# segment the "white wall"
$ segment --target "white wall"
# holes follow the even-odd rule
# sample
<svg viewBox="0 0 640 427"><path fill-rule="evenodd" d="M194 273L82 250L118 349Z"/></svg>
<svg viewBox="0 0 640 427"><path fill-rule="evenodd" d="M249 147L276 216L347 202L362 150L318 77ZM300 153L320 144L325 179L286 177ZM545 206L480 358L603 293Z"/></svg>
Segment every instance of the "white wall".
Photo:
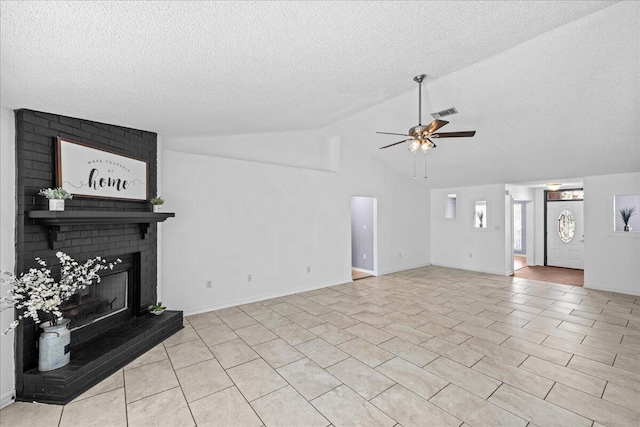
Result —
<svg viewBox="0 0 640 427"><path fill-rule="evenodd" d="M490 273L504 275L509 273L510 268L507 264L507 259L505 223L506 218L505 185L493 185L439 189L431 189L431 263L436 265ZM488 201L487 229L473 228L475 210L474 205L476 201ZM457 194L457 219L445 219L445 212L447 195L453 193Z"/></svg>
<svg viewBox="0 0 640 427"><path fill-rule="evenodd" d="M370 109L313 133L326 135L324 147L304 147L304 134L251 135L252 140L272 149L268 163L258 162L249 151L252 146L236 145L233 153L227 137L163 139L162 168L162 193L166 199L165 210L177 212L175 217L162 224L162 297L165 304L190 314L285 294L351 281L351 196L364 194L377 199L377 265L379 275L425 265L430 261L428 191L422 182L414 179L412 169L401 173L383 164L384 156L374 157L365 149L372 140L361 136L361 124L384 119L397 111L397 100ZM334 153L332 171L318 170L317 163L307 157L319 156L326 159L327 153ZM224 157L212 155L218 142L225 146ZM298 159L290 154L291 139L299 145ZM205 288L207 280L212 280L212 289ZM250 273L253 281L246 281Z"/></svg>
<svg viewBox="0 0 640 427"><path fill-rule="evenodd" d="M15 134L14 111L2 108L0 112L0 243L0 270L14 271L15 265ZM0 408L12 402L15 389L15 343L14 331L6 335L0 333ZM0 332L4 332L14 317L14 309L8 309L0 312ZM0 285L0 294L5 295L9 286Z"/></svg>
<svg viewBox="0 0 640 427"><path fill-rule="evenodd" d="M640 172L623 174L586 177L584 181L585 198L584 203L585 239L584 247L585 273L585 288L613 291L636 295L640 295L640 233L618 232L613 231L615 213L613 203L614 195L623 194L640 194Z"/></svg>
<svg viewBox="0 0 640 427"><path fill-rule="evenodd" d="M534 190L534 227L535 231L534 236L535 265L539 265L543 266L545 262L544 256L545 240L545 230L544 224L545 220L544 189L539 188Z"/></svg>

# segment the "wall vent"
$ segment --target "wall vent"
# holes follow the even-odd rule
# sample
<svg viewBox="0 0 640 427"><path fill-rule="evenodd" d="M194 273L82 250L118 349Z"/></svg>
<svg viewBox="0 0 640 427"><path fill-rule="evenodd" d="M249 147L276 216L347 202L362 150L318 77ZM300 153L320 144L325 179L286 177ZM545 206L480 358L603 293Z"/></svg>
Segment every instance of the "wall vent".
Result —
<svg viewBox="0 0 640 427"><path fill-rule="evenodd" d="M434 113L430 114L436 119L439 119L443 117L455 114L459 112L453 107L451 108Z"/></svg>

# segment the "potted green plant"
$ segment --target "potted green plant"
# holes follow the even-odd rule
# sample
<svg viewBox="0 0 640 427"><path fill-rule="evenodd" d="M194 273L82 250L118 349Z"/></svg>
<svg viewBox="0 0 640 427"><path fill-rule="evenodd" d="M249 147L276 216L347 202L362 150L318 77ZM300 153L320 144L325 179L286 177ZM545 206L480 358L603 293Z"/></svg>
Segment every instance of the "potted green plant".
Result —
<svg viewBox="0 0 640 427"><path fill-rule="evenodd" d="M65 207L65 200L70 199L73 197L69 192L64 189L60 187L54 188L45 188L40 190L39 195L46 197L49 201L49 211L64 211Z"/></svg>
<svg viewBox="0 0 640 427"><path fill-rule="evenodd" d="M156 302L158 303L149 306L149 312L155 315L159 315L161 314L166 310L166 306L163 306L161 301Z"/></svg>
<svg viewBox="0 0 640 427"><path fill-rule="evenodd" d="M634 206L632 207L628 207L620 208L619 213L620 216L624 224L624 231L627 232L631 231L632 229L628 224L630 220L630 219L636 211L636 207Z"/></svg>
<svg viewBox="0 0 640 427"><path fill-rule="evenodd" d="M150 199L150 201L153 207L153 212L159 212L161 211L161 207L165 202L165 200L161 197L163 196L156 196Z"/></svg>

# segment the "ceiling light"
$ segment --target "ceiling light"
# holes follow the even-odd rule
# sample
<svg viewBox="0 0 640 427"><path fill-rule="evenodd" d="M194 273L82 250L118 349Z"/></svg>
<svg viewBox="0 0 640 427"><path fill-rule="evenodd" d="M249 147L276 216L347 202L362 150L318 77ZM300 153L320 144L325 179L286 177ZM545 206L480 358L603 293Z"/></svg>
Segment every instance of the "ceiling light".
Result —
<svg viewBox="0 0 640 427"><path fill-rule="evenodd" d="M409 150L413 153L415 153L420 149L421 145L417 140L414 140L409 147Z"/></svg>
<svg viewBox="0 0 640 427"><path fill-rule="evenodd" d="M553 191L558 191L560 188L562 184L558 183L548 183L547 186L548 190Z"/></svg>

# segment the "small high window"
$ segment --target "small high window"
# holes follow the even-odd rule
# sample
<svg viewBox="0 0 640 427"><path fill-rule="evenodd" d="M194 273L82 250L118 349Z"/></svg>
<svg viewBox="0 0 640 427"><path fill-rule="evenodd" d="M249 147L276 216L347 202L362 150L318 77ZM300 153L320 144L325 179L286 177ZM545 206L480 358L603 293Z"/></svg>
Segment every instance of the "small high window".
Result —
<svg viewBox="0 0 640 427"><path fill-rule="evenodd" d="M570 242L573 238L575 233L575 220L573 214L568 210L562 210L559 216L558 221L558 233L561 240L566 243Z"/></svg>
<svg viewBox="0 0 640 427"><path fill-rule="evenodd" d="M445 218L450 219L455 219L457 215L457 195L455 194L448 194L447 196L446 203L446 207Z"/></svg>

